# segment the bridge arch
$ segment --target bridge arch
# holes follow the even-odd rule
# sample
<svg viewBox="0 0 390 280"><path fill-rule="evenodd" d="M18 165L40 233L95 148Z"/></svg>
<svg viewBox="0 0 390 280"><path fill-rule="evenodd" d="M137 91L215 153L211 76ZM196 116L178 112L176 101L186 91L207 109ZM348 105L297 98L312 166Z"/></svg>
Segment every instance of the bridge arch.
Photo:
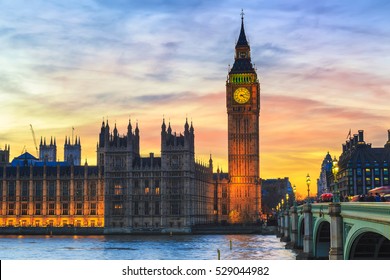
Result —
<svg viewBox="0 0 390 280"><path fill-rule="evenodd" d="M324 218L319 218L314 225L313 232L313 256L318 259L329 259L330 241L331 236L330 231L330 221Z"/></svg>
<svg viewBox="0 0 390 280"><path fill-rule="evenodd" d="M386 232L374 228L366 227L360 228L353 232L354 227L351 228L352 233L348 234L345 245L344 259L355 260L390 260L390 244L389 235L388 231Z"/></svg>

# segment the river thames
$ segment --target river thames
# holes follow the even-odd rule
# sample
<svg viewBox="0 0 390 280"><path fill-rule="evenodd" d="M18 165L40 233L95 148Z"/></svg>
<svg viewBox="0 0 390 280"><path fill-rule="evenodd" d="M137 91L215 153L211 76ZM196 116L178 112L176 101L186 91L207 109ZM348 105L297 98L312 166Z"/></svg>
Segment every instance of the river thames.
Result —
<svg viewBox="0 0 390 280"><path fill-rule="evenodd" d="M217 260L217 250L220 250L221 260L290 260L295 259L296 255L293 251L284 248L285 244L276 237L271 235L211 235L137 236L133 235L123 236L18 236L0 236L0 260L7 260ZM230 250L230 239L233 247Z"/></svg>

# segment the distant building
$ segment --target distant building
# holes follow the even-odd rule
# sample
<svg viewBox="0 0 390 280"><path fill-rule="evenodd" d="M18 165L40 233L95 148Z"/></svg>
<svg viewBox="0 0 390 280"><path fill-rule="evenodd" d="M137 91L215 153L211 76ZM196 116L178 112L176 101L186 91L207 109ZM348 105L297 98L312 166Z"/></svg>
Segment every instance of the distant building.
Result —
<svg viewBox="0 0 390 280"><path fill-rule="evenodd" d="M372 145L364 141L364 131L359 129L358 134L355 134L342 145L342 153L339 158L338 186L341 196L362 194L366 194L370 190L376 187L387 185L389 185L389 173L390 151L390 130L388 130L388 139L383 148L373 148ZM334 192L334 182L332 182L331 191Z"/></svg>
<svg viewBox="0 0 390 280"><path fill-rule="evenodd" d="M262 182L262 209L263 213L268 215L272 214L273 210L271 209L275 209L279 202L283 199L286 201L286 194L289 193L289 205L292 205L294 198L294 194L288 177L283 178L271 179L262 179L261 184Z"/></svg>
<svg viewBox="0 0 390 280"><path fill-rule="evenodd" d="M229 198L228 194L229 189L228 184L229 186L229 175L218 168L217 167L217 172L213 174L214 192L214 221L218 223L222 223L223 224L228 223L229 217Z"/></svg>
<svg viewBox="0 0 390 280"><path fill-rule="evenodd" d="M57 151L56 140L54 137L54 141L53 143L53 139L51 136L50 144L46 144L46 138L41 139L39 149L39 160L42 161L49 162L53 162L57 161Z"/></svg>
<svg viewBox="0 0 390 280"><path fill-rule="evenodd" d="M330 192L330 186L332 178L332 163L333 161L331 156L328 152L323 161L321 165L321 168L320 175L317 181L317 195L320 196L321 194Z"/></svg>
<svg viewBox="0 0 390 280"><path fill-rule="evenodd" d="M64 150L64 161L68 162L71 164L76 165L80 165L81 163L81 144L80 137L77 138L77 135L76 138L75 142L71 144L71 139L66 137L65 139ZM73 142L73 138L72 141Z"/></svg>
<svg viewBox="0 0 390 280"><path fill-rule="evenodd" d="M7 165L9 163L10 147L9 145L5 145L5 147L3 151L0 147L0 167L3 166Z"/></svg>

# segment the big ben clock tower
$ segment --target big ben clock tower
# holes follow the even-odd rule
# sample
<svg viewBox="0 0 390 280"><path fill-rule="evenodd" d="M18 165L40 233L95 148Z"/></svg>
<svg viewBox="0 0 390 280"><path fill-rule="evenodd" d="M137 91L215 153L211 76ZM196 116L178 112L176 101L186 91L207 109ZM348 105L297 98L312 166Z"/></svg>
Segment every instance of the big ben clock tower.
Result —
<svg viewBox="0 0 390 280"><path fill-rule="evenodd" d="M251 58L250 47L246 38L244 27L243 13L241 13L241 28L238 40L235 49L235 60L233 66L229 72L226 84L226 99L228 119L228 161L229 183L229 221L232 223L254 222L260 218L261 206L261 191L259 171L259 123L260 101L260 86L256 71L251 62Z"/></svg>

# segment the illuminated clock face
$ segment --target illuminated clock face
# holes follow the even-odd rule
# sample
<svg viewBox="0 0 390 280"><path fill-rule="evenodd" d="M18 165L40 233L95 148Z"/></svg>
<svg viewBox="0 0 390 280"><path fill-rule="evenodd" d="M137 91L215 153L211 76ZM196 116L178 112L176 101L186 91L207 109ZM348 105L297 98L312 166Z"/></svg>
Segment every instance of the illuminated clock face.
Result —
<svg viewBox="0 0 390 280"><path fill-rule="evenodd" d="M244 88L239 88L235 90L234 95L234 99L237 103L242 104L247 103L250 98L250 93L248 89Z"/></svg>

